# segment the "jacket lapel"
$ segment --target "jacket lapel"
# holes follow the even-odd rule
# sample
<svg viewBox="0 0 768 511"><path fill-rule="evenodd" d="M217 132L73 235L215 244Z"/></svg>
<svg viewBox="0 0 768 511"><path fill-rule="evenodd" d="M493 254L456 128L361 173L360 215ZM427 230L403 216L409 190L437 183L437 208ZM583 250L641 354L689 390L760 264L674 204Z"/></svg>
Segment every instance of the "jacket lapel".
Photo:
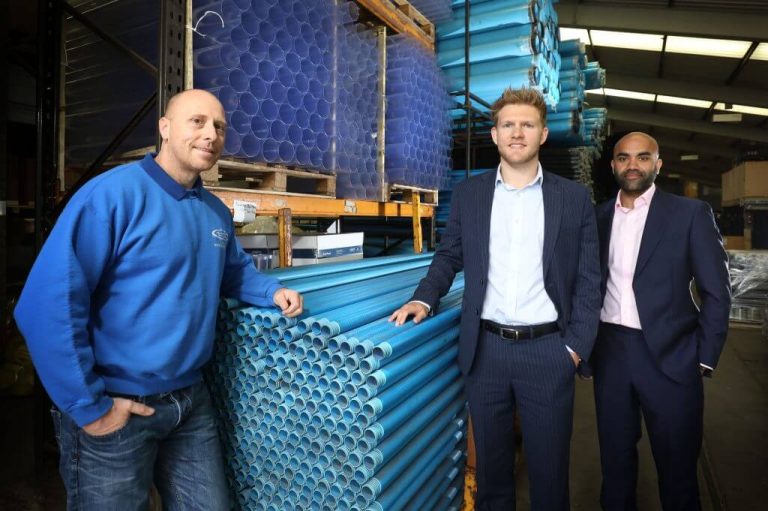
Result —
<svg viewBox="0 0 768 511"><path fill-rule="evenodd" d="M643 232L634 274L636 279L642 270L649 260L662 237L671 218L666 194L657 188L650 205L648 214Z"/></svg>
<svg viewBox="0 0 768 511"><path fill-rule="evenodd" d="M598 225L600 245L600 258L603 281L604 283L607 279L609 260L609 251L612 226L615 210L615 204L616 198L615 198L600 208L598 212Z"/></svg>
<svg viewBox="0 0 768 511"><path fill-rule="evenodd" d="M542 258L544 277L546 279L554 251L555 243L558 237L562 214L562 196L560 188L556 182L549 176L547 172L544 172L542 185L544 214L544 227L543 258Z"/></svg>
<svg viewBox="0 0 768 511"><path fill-rule="evenodd" d="M477 212L478 216L476 225L480 227L478 232L479 238L477 248L481 254L482 270L482 275L487 275L489 263L490 228L492 207L495 187L496 171L490 171L483 175L483 180L480 187L478 195Z"/></svg>

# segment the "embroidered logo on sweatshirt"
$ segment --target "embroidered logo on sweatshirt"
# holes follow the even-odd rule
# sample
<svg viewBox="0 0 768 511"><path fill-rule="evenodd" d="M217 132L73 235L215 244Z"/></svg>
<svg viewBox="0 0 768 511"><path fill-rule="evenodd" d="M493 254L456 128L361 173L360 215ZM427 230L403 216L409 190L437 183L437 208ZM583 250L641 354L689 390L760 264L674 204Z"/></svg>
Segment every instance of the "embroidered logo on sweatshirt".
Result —
<svg viewBox="0 0 768 511"><path fill-rule="evenodd" d="M226 247L226 244L229 238L229 235L227 231L222 229L214 229L211 234L213 238L215 247L224 248Z"/></svg>

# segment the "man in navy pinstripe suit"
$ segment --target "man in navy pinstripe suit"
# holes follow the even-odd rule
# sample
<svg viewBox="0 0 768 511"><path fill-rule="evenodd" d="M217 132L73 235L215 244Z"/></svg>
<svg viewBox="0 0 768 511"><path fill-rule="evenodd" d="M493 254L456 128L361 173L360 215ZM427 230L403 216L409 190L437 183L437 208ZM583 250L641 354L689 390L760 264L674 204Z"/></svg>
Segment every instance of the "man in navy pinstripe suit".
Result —
<svg viewBox="0 0 768 511"><path fill-rule="evenodd" d="M726 253L710 207L705 202L672 195L656 188L654 181L662 166L657 140L643 132L630 132L615 144L611 165L620 189L616 197L598 206L597 213L601 255L603 305L592 364L594 368L594 386L603 478L600 503L605 511L635 511L638 465L637 444L641 437L641 418L645 423L658 475L660 501L665 511L697 511L701 509L697 478L697 461L703 438L703 376L710 376L717 363L726 339L731 297ZM702 306L693 303L690 286L693 279Z"/></svg>
<svg viewBox="0 0 768 511"><path fill-rule="evenodd" d="M402 325L410 315L418 323L437 308L440 298L448 291L457 272L466 272L459 345L459 365L464 373L477 455L477 510L515 510L515 444L513 430L515 408L520 416L530 483L531 503L533 511L557 511L569 509L568 473L575 373L581 359L589 358L597 329L600 306L600 274L595 216L588 191L582 186L542 170L537 156L547 137L546 108L542 95L533 89L506 90L492 107L494 126L491 133L501 158L497 171L468 179L454 188L448 225L429 270L410 301L392 314L391 320Z"/></svg>

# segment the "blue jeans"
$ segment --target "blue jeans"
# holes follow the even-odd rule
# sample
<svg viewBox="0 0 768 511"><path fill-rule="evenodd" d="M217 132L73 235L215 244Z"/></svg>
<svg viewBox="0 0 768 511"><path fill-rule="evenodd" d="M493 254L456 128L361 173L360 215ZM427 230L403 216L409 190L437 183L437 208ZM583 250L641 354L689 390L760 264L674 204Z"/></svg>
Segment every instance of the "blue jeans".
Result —
<svg viewBox="0 0 768 511"><path fill-rule="evenodd" d="M155 409L155 413L148 417L132 415L124 427L107 435L95 437L87 434L67 415L54 408L52 413L56 435L60 451L60 471L67 493L67 509L72 510L126 511L148 509L151 484L155 484L162 498L163 508L167 510L229 510L229 493L225 477L223 456L216 428L214 412L209 393L204 383L200 383L168 393L146 396L123 396L143 403Z"/></svg>

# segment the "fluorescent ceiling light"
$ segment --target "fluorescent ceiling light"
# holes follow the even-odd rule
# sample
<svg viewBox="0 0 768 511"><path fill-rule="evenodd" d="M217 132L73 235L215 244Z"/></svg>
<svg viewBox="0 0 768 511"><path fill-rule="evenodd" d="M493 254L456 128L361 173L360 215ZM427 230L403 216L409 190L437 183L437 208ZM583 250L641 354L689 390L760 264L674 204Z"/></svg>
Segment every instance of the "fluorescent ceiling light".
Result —
<svg viewBox="0 0 768 511"><path fill-rule="evenodd" d="M579 39L582 43L586 44L590 44L589 35L586 29L559 27L560 35L560 40L563 41L568 40Z"/></svg>
<svg viewBox="0 0 768 511"><path fill-rule="evenodd" d="M755 60L768 61L768 43L760 43L757 47L750 60Z"/></svg>
<svg viewBox="0 0 768 511"><path fill-rule="evenodd" d="M684 98L669 96L658 95L656 99L658 103L663 103L677 105L693 107L706 109L710 107L712 103L711 101L701 100L688 98Z"/></svg>
<svg viewBox="0 0 768 511"><path fill-rule="evenodd" d="M680 156L680 160L683 161L695 161L699 160L699 155L697 154L684 154Z"/></svg>
<svg viewBox="0 0 768 511"><path fill-rule="evenodd" d="M768 117L768 108L762 108L736 104L732 105L731 104L729 109L724 103L718 103L715 105L715 109L718 110L737 113L744 113L753 115L762 116Z"/></svg>
<svg viewBox="0 0 768 511"><path fill-rule="evenodd" d="M586 90L587 94L603 95L651 102L655 100L660 103L670 104L707 109L712 105L712 101L659 95L618 89L607 88ZM715 105L714 109L731 113L740 113L768 117L768 108L764 108L735 104L726 106L725 103L720 102Z"/></svg>
<svg viewBox="0 0 768 511"><path fill-rule="evenodd" d="M664 48L666 52L741 59L751 46L751 41L673 36L668 36L665 47L663 43L663 34L658 34L595 30L591 30L576 28L560 27L561 40L572 39L579 39L586 44L608 47L660 52ZM755 60L768 61L768 43L760 43L751 58Z"/></svg>
<svg viewBox="0 0 768 511"><path fill-rule="evenodd" d="M611 31L591 30L591 35L592 43L597 46L602 46L651 51L661 51L663 43L663 36L656 34L649 34Z"/></svg>
<svg viewBox="0 0 768 511"><path fill-rule="evenodd" d="M617 97L640 100L645 101L654 101L654 94L643 93L639 92L622 90L618 89L604 88L604 94L610 96Z"/></svg>
<svg viewBox="0 0 768 511"><path fill-rule="evenodd" d="M667 40L666 51L676 53L691 54L709 56L737 58L742 58L749 49L751 43L748 41L742 41L718 39L669 36Z"/></svg>

